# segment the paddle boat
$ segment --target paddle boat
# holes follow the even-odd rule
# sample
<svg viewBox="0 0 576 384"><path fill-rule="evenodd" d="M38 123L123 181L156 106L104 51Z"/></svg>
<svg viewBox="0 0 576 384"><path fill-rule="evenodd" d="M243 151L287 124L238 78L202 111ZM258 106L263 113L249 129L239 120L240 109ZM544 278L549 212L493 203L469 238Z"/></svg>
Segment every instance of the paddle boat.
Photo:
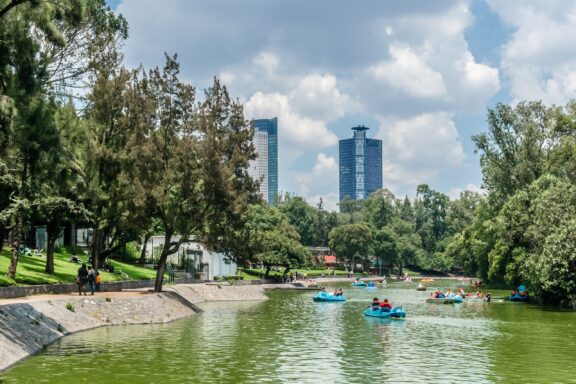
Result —
<svg viewBox="0 0 576 384"><path fill-rule="evenodd" d="M426 291L426 287L421 283L419 283L416 289L418 291Z"/></svg>
<svg viewBox="0 0 576 384"><path fill-rule="evenodd" d="M512 294L510 295L509 300L515 302L524 302L529 301L529 296L524 285L520 285L517 289L518 290L514 290Z"/></svg>
<svg viewBox="0 0 576 384"><path fill-rule="evenodd" d="M356 281L352 283L352 286L355 287L365 287L367 286L366 282L362 281Z"/></svg>
<svg viewBox="0 0 576 384"><path fill-rule="evenodd" d="M366 287L368 288L366 289L377 289L377 288L374 282L373 281L369 281L371 282L368 282Z"/></svg>
<svg viewBox="0 0 576 384"><path fill-rule="evenodd" d="M374 308L370 307L364 311L364 316L372 317L385 318L405 318L406 314L402 306L398 306L400 307L395 307L391 309L387 308L379 309L381 308Z"/></svg>
<svg viewBox="0 0 576 384"><path fill-rule="evenodd" d="M454 296L454 297L430 298L426 299L427 304L428 303L445 304L463 303L464 299L463 298L458 296Z"/></svg>
<svg viewBox="0 0 576 384"><path fill-rule="evenodd" d="M432 282L436 281L432 278L422 278L421 281L423 283L428 282Z"/></svg>
<svg viewBox="0 0 576 384"><path fill-rule="evenodd" d="M328 293L324 291L320 291L317 295L313 296L313 301L316 302L342 302L346 301L345 297L343 295L339 295L337 296L331 293Z"/></svg>

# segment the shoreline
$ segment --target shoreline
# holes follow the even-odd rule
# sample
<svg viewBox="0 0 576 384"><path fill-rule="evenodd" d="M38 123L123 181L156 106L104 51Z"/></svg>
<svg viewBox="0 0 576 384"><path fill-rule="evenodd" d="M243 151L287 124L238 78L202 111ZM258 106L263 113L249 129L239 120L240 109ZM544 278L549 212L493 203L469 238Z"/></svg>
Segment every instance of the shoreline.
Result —
<svg viewBox="0 0 576 384"><path fill-rule="evenodd" d="M23 360L39 352L64 336L105 326L141 324L166 323L204 312L196 304L207 302L234 301L262 301L269 298L263 293L268 285L254 285L232 286L224 284L182 284L168 287L161 293L145 290L134 290L118 292L101 292L94 295L80 296L76 294L59 294L30 296L0 301L0 372L6 371Z"/></svg>

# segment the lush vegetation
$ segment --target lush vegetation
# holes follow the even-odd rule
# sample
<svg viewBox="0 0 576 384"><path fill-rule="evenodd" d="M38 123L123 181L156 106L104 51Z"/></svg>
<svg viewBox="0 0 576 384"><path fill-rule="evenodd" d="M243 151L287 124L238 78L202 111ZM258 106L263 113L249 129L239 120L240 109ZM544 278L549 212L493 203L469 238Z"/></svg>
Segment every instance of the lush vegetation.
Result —
<svg viewBox="0 0 576 384"><path fill-rule="evenodd" d="M104 0L0 0L0 239L9 238L10 252L5 282L18 278L19 252L24 236L39 224L47 226L47 259L35 262L35 271L58 279L68 268L55 251L55 244L63 226L79 225L95 229L90 253L97 266L131 242L162 232L165 237L156 275L156 290L161 290L167 257L193 236L212 250L224 252L231 260L263 264L268 275L276 265L286 272L316 263L306 246L330 246L348 268L374 268L383 273L402 273L405 267L426 271L457 272L512 286L524 282L543 303L576 304L576 264L574 230L576 167L576 103L560 107L530 101L513 106L500 104L487 112L487 131L472 138L480 157L485 195L466 191L454 200L425 184L417 187L415 199L398 198L386 190L377 191L363 201L342 200L339 214L324 211L322 199L314 208L298 195L278 196L276 209L261 203L257 193L258 182L248 176L249 161L254 159L253 128L244 117L242 107L217 79L202 93L180 79L177 55L167 55L163 68L124 68L119 49L129 30L126 21L109 9ZM130 249L131 258L138 257L134 249Z"/></svg>
<svg viewBox="0 0 576 384"><path fill-rule="evenodd" d="M46 260L42 257L32 255L20 256L18 272L15 279L11 279L4 276L0 275L0 286L22 284L20 285L33 284L74 283L79 265L70 261L69 260L74 253L69 249L63 248L54 253L54 261L56 272L51 274L47 274L44 269ZM103 270L98 271L102 277L103 282L115 281L129 279L154 279L157 271L141 267L116 261L110 261L114 268L114 273L110 273ZM3 250L0 254L0 269L4 270L8 267L11 257L9 250ZM81 260L86 261L87 256L78 248L76 254Z"/></svg>
<svg viewBox="0 0 576 384"><path fill-rule="evenodd" d="M245 224L244 206L258 202L255 183L247 174L248 162L256 156L251 142L253 131L250 123L244 119L242 106L231 98L218 80L198 98L195 88L179 79L179 66L176 56L167 56L164 68L132 69L122 67L119 47L127 35L128 27L123 17L112 12L103 0L0 0L0 240L8 233L11 257L6 273L8 282L18 277L19 249L23 244L24 233L30 233L36 225L45 225L48 239L43 273L56 276L66 267L56 261L55 244L63 226L80 225L95 229L90 252L96 266L100 267L108 257L131 241L159 232L165 235L156 281L156 289L161 291L167 256L176 252L193 235L212 249L226 252L232 258L238 257L230 234Z"/></svg>

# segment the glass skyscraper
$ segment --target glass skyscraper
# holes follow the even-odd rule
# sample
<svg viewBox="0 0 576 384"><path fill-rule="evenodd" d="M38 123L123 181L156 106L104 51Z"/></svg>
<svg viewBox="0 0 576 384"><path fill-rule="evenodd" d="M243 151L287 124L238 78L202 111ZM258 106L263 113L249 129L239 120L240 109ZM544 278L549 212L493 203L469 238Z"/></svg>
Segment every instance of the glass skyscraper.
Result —
<svg viewBox="0 0 576 384"><path fill-rule="evenodd" d="M382 141L375 139L366 139L366 131L370 128L363 126L358 126L351 129L355 132L353 138L339 141L339 200L342 201L345 197L349 197L354 200L361 200L367 198L369 194L383 187L382 174Z"/></svg>
<svg viewBox="0 0 576 384"><path fill-rule="evenodd" d="M268 144L267 153L267 188L261 188L262 191L267 190L267 196L264 196L270 205L275 205L276 200L276 196L278 192L278 136L277 132L278 128L278 121L276 117L271 119L260 119L254 120L254 124L256 132L265 132L267 135Z"/></svg>

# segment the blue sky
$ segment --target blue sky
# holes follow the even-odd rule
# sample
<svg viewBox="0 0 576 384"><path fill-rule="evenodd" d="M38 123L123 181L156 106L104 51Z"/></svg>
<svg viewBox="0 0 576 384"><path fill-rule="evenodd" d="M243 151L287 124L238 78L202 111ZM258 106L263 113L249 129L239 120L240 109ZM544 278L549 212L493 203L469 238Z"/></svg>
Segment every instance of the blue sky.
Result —
<svg viewBox="0 0 576 384"><path fill-rule="evenodd" d="M222 0L200 1L176 0L109 0L111 7L126 17L130 26L130 36L124 46L124 61L128 67L162 65L164 52L178 54L184 79L201 89L210 85L213 76L218 76L244 105L247 118L279 117L279 190L299 194L315 205L321 196L328 209L336 209L338 196L338 140L352 136L350 127L362 124L370 127L368 137L383 139L384 185L398 197L414 196L417 185L427 183L432 188L456 198L463 189L481 191L482 175L470 136L486 131L485 112L498 102L513 103L523 100L542 100L549 104L563 105L575 96L576 80L576 2L565 0L442 0L394 1L368 0L357 2L338 0Z"/></svg>

